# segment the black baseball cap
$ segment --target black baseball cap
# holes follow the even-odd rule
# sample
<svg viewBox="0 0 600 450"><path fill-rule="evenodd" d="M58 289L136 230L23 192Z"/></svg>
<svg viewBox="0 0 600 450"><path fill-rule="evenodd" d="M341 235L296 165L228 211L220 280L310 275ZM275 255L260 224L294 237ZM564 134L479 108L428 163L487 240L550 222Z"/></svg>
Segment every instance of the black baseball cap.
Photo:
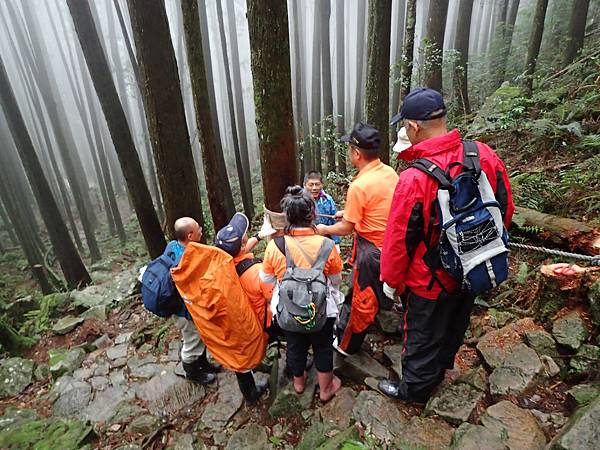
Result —
<svg viewBox="0 0 600 450"><path fill-rule="evenodd" d="M370 125L359 122L354 127L351 133L340 138L340 141L350 143L361 149L373 151L379 150L381 139L378 130L371 126Z"/></svg>
<svg viewBox="0 0 600 450"><path fill-rule="evenodd" d="M236 256L240 252L243 236L246 234L249 227L249 219L243 214L239 212L235 214L227 225L219 230L215 238L215 246L223 250L232 256Z"/></svg>
<svg viewBox="0 0 600 450"><path fill-rule="evenodd" d="M394 125L404 119L417 120L429 120L439 118L446 115L447 109L442 96L438 91L429 88L421 87L412 90L404 99L400 113L397 114L391 118L390 124Z"/></svg>

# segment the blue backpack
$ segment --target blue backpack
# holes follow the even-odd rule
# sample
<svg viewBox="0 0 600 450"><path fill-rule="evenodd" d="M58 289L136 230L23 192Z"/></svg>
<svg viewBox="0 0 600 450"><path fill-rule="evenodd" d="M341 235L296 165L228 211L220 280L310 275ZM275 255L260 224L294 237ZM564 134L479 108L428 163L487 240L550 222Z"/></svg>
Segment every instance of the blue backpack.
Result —
<svg viewBox="0 0 600 450"><path fill-rule="evenodd" d="M424 158L415 161L412 166L432 177L438 182L437 200L438 206L437 211L441 227L439 245L431 248L430 243L433 220L430 220L428 235L425 239L427 250L424 260L432 272L432 283L438 280L434 272L442 267L460 284L462 291L477 294L490 290L506 280L508 276L508 234L504 226L500 206L485 173L481 168L477 145L472 141L463 141L464 161L462 165L463 170L455 177L450 176L450 169L462 163L453 163L444 171L434 163Z"/></svg>
<svg viewBox="0 0 600 450"><path fill-rule="evenodd" d="M165 251L166 252L149 263L142 277L141 284L141 291L144 307L149 311L160 317L168 317L172 315L189 316L184 303L172 279L170 269L177 265L171 252Z"/></svg>

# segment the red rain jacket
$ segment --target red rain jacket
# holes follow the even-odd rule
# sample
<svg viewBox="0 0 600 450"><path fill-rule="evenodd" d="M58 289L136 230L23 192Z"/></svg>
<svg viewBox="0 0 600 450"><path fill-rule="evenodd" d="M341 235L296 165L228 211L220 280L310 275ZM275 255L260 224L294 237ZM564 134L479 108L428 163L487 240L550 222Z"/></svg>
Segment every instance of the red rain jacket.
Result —
<svg viewBox="0 0 600 450"><path fill-rule="evenodd" d="M437 282L430 285L433 275L423 259L426 249L424 241L433 212L434 216L434 229L431 236L431 246L435 246L439 241L439 219L435 203L438 187L437 181L412 166L401 173L395 191L388 220L381 257L381 279L394 289L405 286L417 296L435 300L443 289ZM445 170L451 162L463 162L463 147L459 132L455 129L442 136L426 140L413 146L398 155L398 159L410 161L420 158L426 158ZM506 228L510 224L514 210L514 205L507 172L503 163L491 148L485 144L477 141L482 169L486 174L500 206ZM444 270L438 270L437 276L448 292L455 292L458 286L454 279ZM456 176L461 166L451 168L451 175Z"/></svg>

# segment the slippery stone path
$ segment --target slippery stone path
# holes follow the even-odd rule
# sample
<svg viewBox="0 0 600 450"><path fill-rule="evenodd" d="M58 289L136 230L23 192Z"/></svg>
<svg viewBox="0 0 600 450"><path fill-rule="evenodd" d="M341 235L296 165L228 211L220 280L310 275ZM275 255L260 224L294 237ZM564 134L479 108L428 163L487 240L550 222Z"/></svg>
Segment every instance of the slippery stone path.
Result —
<svg viewBox="0 0 600 450"><path fill-rule="evenodd" d="M0 398L28 399L29 406L48 405L47 409L7 407L0 418L0 448L96 448L105 445L122 450L139 448L155 439L164 447L176 449L335 449L339 448L462 449L600 449L600 386L582 375L594 370L600 351L591 336L595 334L578 311L561 316L548 331L529 318L517 320L500 312L489 313L494 325L476 329L482 321L475 320L471 332L477 350L464 346L452 376L448 376L424 407L395 402L364 386L365 379L400 375L402 347L395 333L402 317L389 311L381 321L388 333L369 335L370 349L347 358L336 357L336 370L345 384L332 401L324 405L319 402L315 368L310 370L304 394L297 395L284 372L285 356L263 363L265 373L255 373L256 378L270 379L270 392L256 408L246 407L233 373L220 372L217 383L203 388L183 379L179 356L180 343L176 334L157 351L150 336L139 331L147 329L149 316L136 304L118 311L132 317L120 330L71 348L51 349L47 365L20 358L0 360ZM103 290L101 284L70 295L81 313L57 319L52 331L58 336L70 336L93 314L106 313L111 321L111 309L133 295L133 269ZM582 374L580 384L565 387L553 404L543 397L567 375ZM63 434L65 438L57 445L56 436ZM164 327L165 321L156 321L158 327Z"/></svg>

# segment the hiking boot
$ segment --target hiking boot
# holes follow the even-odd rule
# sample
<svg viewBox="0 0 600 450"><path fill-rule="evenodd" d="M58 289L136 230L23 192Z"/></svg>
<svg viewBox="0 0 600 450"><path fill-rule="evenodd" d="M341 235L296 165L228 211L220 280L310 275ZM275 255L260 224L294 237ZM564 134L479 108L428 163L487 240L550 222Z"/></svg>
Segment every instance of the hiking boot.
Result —
<svg viewBox="0 0 600 450"><path fill-rule="evenodd" d="M185 373L186 379L201 385L206 385L211 383L216 380L216 376L214 373L210 373L199 368L196 361L192 363L188 363L182 362Z"/></svg>
<svg viewBox="0 0 600 450"><path fill-rule="evenodd" d="M257 385L255 382L252 372L247 372L245 373L236 373L236 375L239 387L247 404L252 405L256 404L268 386L268 380L261 382Z"/></svg>
<svg viewBox="0 0 600 450"><path fill-rule="evenodd" d="M317 372L318 381L319 385L319 394L321 402L325 403L329 401L341 387L341 380L331 372Z"/></svg>
<svg viewBox="0 0 600 450"><path fill-rule="evenodd" d="M214 364L209 361L206 354L206 350L202 354L195 362L200 370L207 372L213 373L217 373L221 371L221 366L218 364Z"/></svg>
<svg viewBox="0 0 600 450"><path fill-rule="evenodd" d="M378 384L378 388L381 393L393 399L417 404L423 405L427 402L427 398L422 398L418 399L414 398L410 398L402 391L400 381L387 379L383 379Z"/></svg>

